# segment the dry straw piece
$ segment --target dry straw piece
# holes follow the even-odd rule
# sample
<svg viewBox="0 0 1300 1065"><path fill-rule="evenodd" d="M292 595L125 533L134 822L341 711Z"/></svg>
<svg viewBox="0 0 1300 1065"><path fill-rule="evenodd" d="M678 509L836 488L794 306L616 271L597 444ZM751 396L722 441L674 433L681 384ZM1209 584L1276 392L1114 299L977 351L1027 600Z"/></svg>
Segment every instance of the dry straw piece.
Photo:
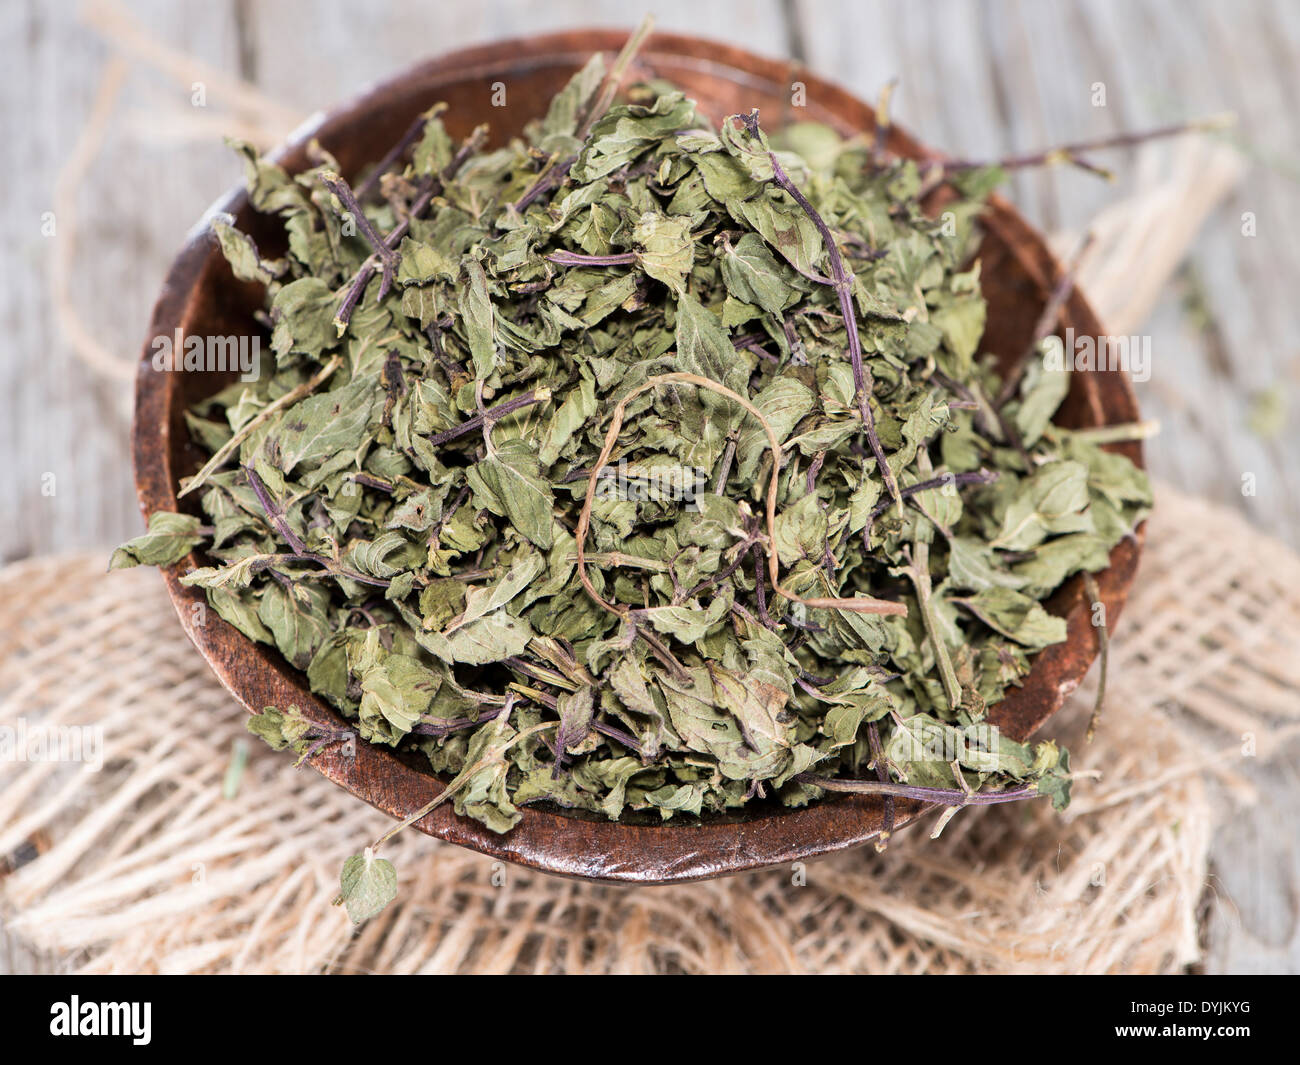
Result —
<svg viewBox="0 0 1300 1065"><path fill-rule="evenodd" d="M411 832L393 839L387 852L401 872L399 901L356 933L333 900L340 860L392 823L311 771L253 743L233 799L222 796L233 749L246 739L243 714L183 636L156 573L102 574L107 552L31 560L0 571L0 726L87 726L102 730L103 770L36 761L0 763L0 856L0 915L9 937L45 965L85 972L975 972L1169 972L1199 959L1197 911L1206 888L1208 841L1228 809L1214 776L1248 799L1253 758L1242 757L1242 733L1251 733L1262 761L1300 731L1300 558L1227 511L1161 487L1140 577L1112 646L1108 707L1093 745L1081 742L1092 698L1087 684L1046 730L1076 745L1076 801L1062 818L1044 804L964 810L936 840L926 839L926 822L898 834L883 855L866 848L795 867L673 887L607 887L526 872Z"/></svg>

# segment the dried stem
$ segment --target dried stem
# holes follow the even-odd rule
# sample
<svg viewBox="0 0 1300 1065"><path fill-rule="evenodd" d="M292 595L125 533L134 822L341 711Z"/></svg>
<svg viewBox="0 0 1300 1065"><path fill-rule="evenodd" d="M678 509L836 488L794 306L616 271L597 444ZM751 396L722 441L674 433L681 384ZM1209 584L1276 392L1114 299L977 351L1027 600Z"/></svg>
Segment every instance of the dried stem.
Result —
<svg viewBox="0 0 1300 1065"><path fill-rule="evenodd" d="M545 256L546 260L557 265L566 266L603 266L630 265L636 262L638 255L634 252L630 252L606 255L591 255L561 250Z"/></svg>
<svg viewBox="0 0 1300 1065"><path fill-rule="evenodd" d="M761 553L755 545L755 601L759 620L764 626L773 631L779 631L779 627L770 616L767 605L766 586L763 570Z"/></svg>
<svg viewBox="0 0 1300 1065"><path fill-rule="evenodd" d="M387 249L395 250L407 233L413 220L419 217L470 157L487 138L487 126L478 126L466 140L441 175L425 177L406 216L381 242ZM378 254L372 254L358 271L346 292L334 319L334 323L340 335L345 332L350 319L379 263Z"/></svg>
<svg viewBox="0 0 1300 1065"><path fill-rule="evenodd" d="M784 171L775 154L768 151L775 182L793 199L818 229L827 252L833 286L836 290L845 327L858 407L870 448L889 494L901 510L902 504L898 486L876 431L869 401L873 386L872 378L864 363L853 303L853 278L844 265L835 237L826 222ZM747 116L736 116L756 138L759 134L757 111Z"/></svg>
<svg viewBox="0 0 1300 1065"><path fill-rule="evenodd" d="M839 609L872 614L906 615L907 609L904 604L863 596L847 598L804 598L780 585L779 558L776 546L776 511L781 461L781 446L770 424L759 409L746 398L707 377L685 372L675 372L651 377L623 397L615 407L602 449L589 476L587 489L575 536L577 543L577 565L580 579L587 592L597 604L609 612L626 619L629 608L605 600L595 589L587 572L585 547L599 475L614 448L629 402L640 394L663 385L688 384L707 389L734 401L755 418L764 430L772 457L772 467L766 495L766 519L768 570L773 589L787 599L815 608Z"/></svg>
<svg viewBox="0 0 1300 1065"><path fill-rule="evenodd" d="M743 563L751 548L759 540L760 534L755 528L737 547L735 557L724 569L700 582L682 597L685 602L694 599L703 592L729 578Z"/></svg>
<svg viewBox="0 0 1300 1065"><path fill-rule="evenodd" d="M451 519L470 494L470 488L468 484L462 486L456 497L431 529L429 540L430 546L436 549L438 541L438 536L441 531Z"/></svg>
<svg viewBox="0 0 1300 1065"><path fill-rule="evenodd" d="M592 728L597 732L612 739L631 750L639 756L644 758L644 752L640 743L626 731L605 723L597 721L592 721Z"/></svg>
<svg viewBox="0 0 1300 1065"><path fill-rule="evenodd" d="M502 660L503 664L535 680L571 691L575 690L579 686L558 671L529 662L517 656L510 656Z"/></svg>
<svg viewBox="0 0 1300 1065"><path fill-rule="evenodd" d="M314 562L329 571L332 576L343 578L378 587L389 587L391 582L386 579L374 577L343 568L337 562L322 554L310 551L289 524L284 515L284 509L274 501L264 483L251 464L243 466L248 480L269 521L293 551L293 557L297 560Z"/></svg>
<svg viewBox="0 0 1300 1065"><path fill-rule="evenodd" d="M1088 597L1093 622L1097 630L1099 651L1099 674L1097 694L1088 724L1085 741L1091 743L1101 719L1104 702L1108 669L1109 639L1105 610L1096 581L1091 573L1084 573L1083 577L1085 589Z"/></svg>
<svg viewBox="0 0 1300 1065"><path fill-rule="evenodd" d="M320 176L322 182L339 201L344 217L349 216L382 264L383 271L379 299L383 298L390 289L399 258L396 252L375 230L363 211L348 183L338 174L332 171L323 171Z"/></svg>
<svg viewBox="0 0 1300 1065"><path fill-rule="evenodd" d="M830 791L860 794L872 794L914 799L929 803L955 807L996 804L1036 798L1041 794L1035 784L1028 784L998 792L976 792L964 789L948 789L869 780L824 778L810 772L796 774L793 779L799 783L815 786Z"/></svg>
<svg viewBox="0 0 1300 1065"><path fill-rule="evenodd" d="M736 439L729 434L719 470L716 476L712 494L722 495L731 472L732 465L734 461L736 450Z"/></svg>
<svg viewBox="0 0 1300 1065"><path fill-rule="evenodd" d="M267 517L296 555L304 557L313 557L308 551L305 544L288 523L282 508L274 502L264 483L251 464L244 466L246 477Z"/></svg>
<svg viewBox="0 0 1300 1065"><path fill-rule="evenodd" d="M931 584L929 562L929 543L919 540L915 545L915 551L909 557L909 564L906 571L914 586L924 625L932 646L942 685L951 710L956 710L961 701L961 688L940 630L939 623L931 602Z"/></svg>
<svg viewBox="0 0 1300 1065"><path fill-rule="evenodd" d="M357 201L363 201L378 184L383 175L388 171L422 135L432 117L440 111L445 109L445 105L439 104L433 109L423 113L415 118L401 138L371 170L364 181L354 190Z"/></svg>
<svg viewBox="0 0 1300 1065"><path fill-rule="evenodd" d="M943 475L918 482L900 489L901 496L906 499L925 491L942 488L948 485L963 486L975 484L980 485L992 483L998 479L999 473L981 467L979 470ZM886 501L876 504L869 518L873 521L889 508L891 501Z"/></svg>
<svg viewBox="0 0 1300 1065"><path fill-rule="evenodd" d="M547 722L523 729L501 746L474 763L463 768L438 796L389 830L373 844L372 850L376 850L400 831L417 822L450 799L478 773L492 765L501 761L506 751L524 739L544 730L558 728L559 722ZM510 696L503 712L507 717L514 704L514 697Z"/></svg>
<svg viewBox="0 0 1300 1065"><path fill-rule="evenodd" d="M575 133L576 140L585 141L592 128L609 108L632 61L653 28L653 18L647 15L635 32L631 35L608 72L599 92L593 99ZM576 154L542 171L530 186L512 207L515 212L522 212L542 195L564 181L577 158Z"/></svg>
<svg viewBox="0 0 1300 1065"><path fill-rule="evenodd" d="M549 400L551 393L550 388L542 388L529 391L520 396L484 410L472 416L456 426L427 437L430 444L436 447L481 428L488 429L497 421L514 412L534 404Z"/></svg>
<svg viewBox="0 0 1300 1065"><path fill-rule="evenodd" d="M878 159L884 158L888 138L892 128L891 107L892 97L900 79L897 76L885 83L881 90L875 110L875 133L873 141L873 158Z"/></svg>
<svg viewBox="0 0 1300 1065"><path fill-rule="evenodd" d="M1035 166L1069 163L1110 177L1109 173L1088 163L1083 157L1088 152L1107 149L1134 146L1148 142L1192 132L1210 132L1230 127L1237 121L1234 115L1224 114L1193 121L1173 124L1144 131L1126 132L1086 141L1077 142L1026 154L1011 156L994 161L949 160L941 165L947 173L993 166L1003 169L1016 169Z"/></svg>
<svg viewBox="0 0 1300 1065"><path fill-rule="evenodd" d="M1066 436L1076 439L1085 440L1098 445L1139 441L1151 438L1160 432L1160 423L1157 419L1123 423L1079 429L1067 429L1056 425L1049 426L1047 432L1055 437Z"/></svg>
<svg viewBox="0 0 1300 1065"><path fill-rule="evenodd" d="M647 13L637 28L629 37L617 56L602 84L600 92L594 99L576 134L577 140L584 141L597 121L608 111L633 60L653 30L655 18Z"/></svg>
<svg viewBox="0 0 1300 1065"><path fill-rule="evenodd" d="M495 719L507 708L503 705L494 709L487 711L472 719L467 717L434 721L421 721L412 727L411 732L418 735L428 735L438 737L444 737L453 732L480 725Z"/></svg>
<svg viewBox="0 0 1300 1065"><path fill-rule="evenodd" d="M868 738L878 782L889 783L889 774L885 764L886 760L877 723L872 721L868 723ZM895 828L896 814L895 800L893 794L887 794L885 801L885 824L875 845L876 852L881 852L886 848Z"/></svg>
<svg viewBox="0 0 1300 1065"><path fill-rule="evenodd" d="M252 432L274 414L308 396L336 371L342 362L341 356L333 356L311 379L293 389L269 404L219 448L178 494L179 499L203 485L213 472L221 466Z"/></svg>

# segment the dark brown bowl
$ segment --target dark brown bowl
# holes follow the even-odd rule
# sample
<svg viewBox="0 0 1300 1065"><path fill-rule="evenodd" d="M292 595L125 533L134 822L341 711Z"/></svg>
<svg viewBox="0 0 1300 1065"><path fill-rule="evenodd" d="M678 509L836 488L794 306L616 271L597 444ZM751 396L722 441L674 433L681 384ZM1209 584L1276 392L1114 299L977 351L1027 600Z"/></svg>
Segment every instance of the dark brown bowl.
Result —
<svg viewBox="0 0 1300 1065"><path fill-rule="evenodd" d="M883 800L840 794L800 810L759 804L736 815L665 824L615 823L548 807L527 807L517 828L501 836L443 806L417 823L421 831L502 859L554 873L599 880L650 883L700 879L799 860L861 844L876 837L883 827ZM626 38L620 31L577 31L465 49L422 64L301 128L277 155L290 171L307 168L306 144L316 137L352 176L384 155L418 113L440 99L450 104L445 120L454 137L487 120L498 143L541 112L554 93L594 51L614 52ZM785 62L762 58L724 43L656 33L638 58L639 73L659 75L685 88L713 120L758 107L771 128L792 117L819 120L850 134L874 129L873 109L841 89ZM133 449L138 492L143 512L178 509L177 484L206 458L190 441L181 414L190 404L215 392L227 379L215 374L159 373L151 365L153 350L147 340L137 376ZM990 313L983 348L1007 356L1023 351L1060 270L1041 238L1005 201L995 198L987 214L982 276ZM183 626L223 683L251 713L270 705L298 705L311 719L337 726L342 719L310 692L302 676L275 651L253 643L219 618L190 609L204 594L179 584L179 576L203 560L193 554L163 574ZM168 272L148 335L251 335L257 330L251 314L262 302L259 288L237 282L202 226L196 229ZM1078 577L1055 595L1048 607L1068 620L1068 639L1040 653L1023 685L990 711L990 720L1015 740L1023 740L1050 717L1079 683L1099 649ZM404 818L437 796L445 784L417 763L378 747L359 743L353 758L331 747L313 759L314 767L348 791L396 818ZM1072 388L1058 420L1072 428L1129 422L1139 417L1129 379L1120 371L1072 374ZM1111 625L1117 620L1138 563L1140 533L1116 547L1098 583ZM241 188L211 208L234 214L265 248L283 242L272 223L251 211ZM1077 290L1063 309L1060 325L1080 336L1099 336L1102 326ZM891 150L917 158L934 155L896 127L888 137ZM901 801L897 811L899 824L913 820L925 809L919 802ZM507 84L510 107L490 107L493 82ZM806 107L790 107L794 82L806 86ZM1139 444L1116 447L1141 464Z"/></svg>

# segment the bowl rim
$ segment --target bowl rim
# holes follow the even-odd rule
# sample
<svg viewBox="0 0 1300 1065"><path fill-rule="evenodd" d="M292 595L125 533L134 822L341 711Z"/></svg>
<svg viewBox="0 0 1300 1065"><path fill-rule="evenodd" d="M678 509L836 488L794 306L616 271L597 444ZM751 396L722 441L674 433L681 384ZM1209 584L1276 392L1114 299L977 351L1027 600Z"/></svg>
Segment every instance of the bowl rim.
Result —
<svg viewBox="0 0 1300 1065"><path fill-rule="evenodd" d="M556 807L524 806L518 826L501 835L443 805L414 824L420 831L493 857L552 874L612 882L663 883L696 880L803 860L867 843L880 835L884 802L882 798L838 793L799 809L765 805L686 823L641 824L594 819ZM241 211L248 200L242 182L214 203L189 232L162 285L137 369L132 446L138 497L143 515L178 509L170 423L178 375L153 370L153 337L174 335L193 311L215 248L207 233L213 216ZM473 46L424 60L305 120L272 155L281 161L300 151L309 141L377 109L417 84L429 91L473 73L476 77L571 62L575 69L594 52L615 52L627 37L623 30L570 30ZM212 612L192 609L205 600L201 590L180 585L179 576L202 562L194 552L161 572L184 630L221 681L250 714L270 705L299 705L310 719L329 725L343 720L308 690L304 678L273 649L257 645ZM1056 711L1082 679L1100 647L1078 575L1057 592L1051 602L1067 619L1067 640L1039 652L1022 686L990 710L990 717L1013 739L1024 740ZM767 86L801 81L839 125L872 129L873 110L850 92L788 61L765 58L725 43L687 35L655 33L647 41L638 62L708 70L742 86L747 78ZM440 794L445 782L387 750L357 741L348 754L331 745L309 760L313 767L338 785L394 818L404 818ZM1062 273L1039 234L1000 196L990 200L990 222L1044 293ZM1095 576L1112 632L1136 570L1144 530L1141 526L1112 550L1108 568ZM1112 371L1085 380L1100 424L1136 420L1138 403L1125 373ZM1102 335L1101 325L1076 286L1061 315L1082 335ZM906 154L942 157L894 126L890 142ZM931 807L911 800L895 802L895 826L907 824ZM1143 466L1139 443L1121 448ZM1101 376L1108 378L1109 406L1100 397Z"/></svg>

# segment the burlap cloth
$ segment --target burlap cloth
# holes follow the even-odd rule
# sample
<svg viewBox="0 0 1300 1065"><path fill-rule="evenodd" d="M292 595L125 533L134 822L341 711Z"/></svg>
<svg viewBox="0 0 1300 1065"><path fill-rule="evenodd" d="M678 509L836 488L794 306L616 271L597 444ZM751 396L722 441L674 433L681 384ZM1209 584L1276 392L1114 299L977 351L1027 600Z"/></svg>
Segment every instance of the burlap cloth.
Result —
<svg viewBox="0 0 1300 1065"><path fill-rule="evenodd" d="M933 840L924 823L901 832L884 855L866 848L811 863L699 884L651 888L604 887L529 873L408 831L384 848L400 873L400 900L358 932L332 903L340 862L386 829L387 819L306 768L299 770L246 735L243 711L217 683L183 634L155 571L104 573L107 552L36 559L0 570L0 727L93 727L102 738L103 769L50 761L0 761L0 913L9 935L63 967L84 972L436 971L441 972L1170 972L1196 963L1210 834L1238 800L1250 801L1250 771L1300 729L1300 558L1227 511L1161 487L1136 588L1113 641L1106 711L1096 741L1086 746L1078 735L1090 708L1096 672L1045 732L1073 743L1079 771L1074 803L1063 816L1038 803L964 810ZM223 795L235 748L246 745L248 759L232 798Z"/></svg>

